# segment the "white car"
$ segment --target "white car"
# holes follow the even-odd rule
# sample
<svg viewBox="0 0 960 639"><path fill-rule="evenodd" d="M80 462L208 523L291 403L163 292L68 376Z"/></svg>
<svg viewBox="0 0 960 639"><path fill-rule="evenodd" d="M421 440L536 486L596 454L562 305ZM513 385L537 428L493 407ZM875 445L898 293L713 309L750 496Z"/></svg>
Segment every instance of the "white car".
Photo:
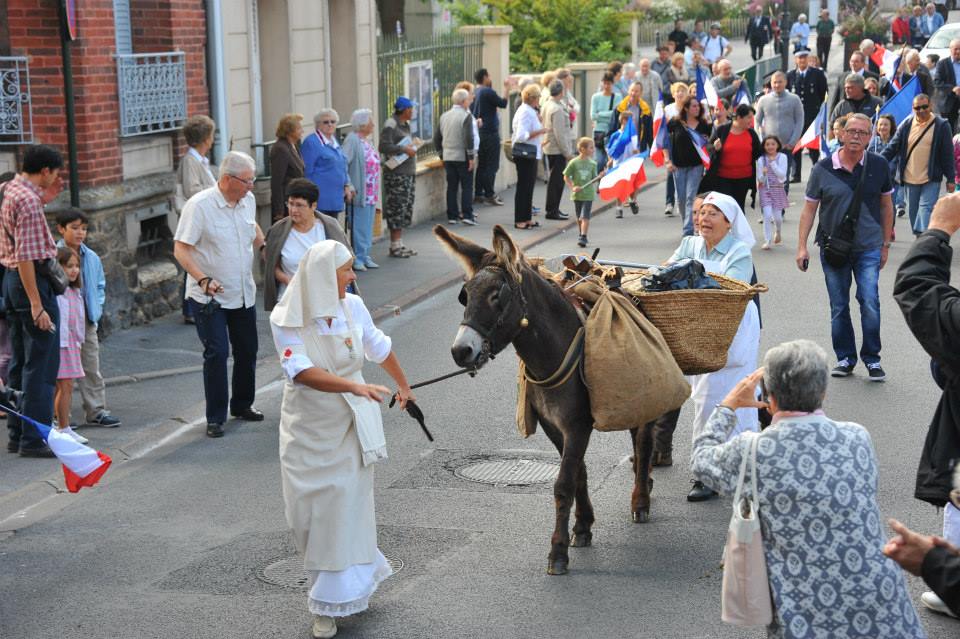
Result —
<svg viewBox="0 0 960 639"><path fill-rule="evenodd" d="M937 54L941 60L950 56L949 47L950 40L960 38L960 23L950 23L944 25L934 33L920 52L921 61L925 63L928 54Z"/></svg>

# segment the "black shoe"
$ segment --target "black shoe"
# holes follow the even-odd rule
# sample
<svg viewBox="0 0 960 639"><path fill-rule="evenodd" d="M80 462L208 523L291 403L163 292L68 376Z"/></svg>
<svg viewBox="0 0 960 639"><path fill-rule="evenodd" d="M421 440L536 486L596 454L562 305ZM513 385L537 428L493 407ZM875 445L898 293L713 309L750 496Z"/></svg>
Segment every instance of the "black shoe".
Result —
<svg viewBox="0 0 960 639"><path fill-rule="evenodd" d="M206 431L207 437L212 438L219 438L223 436L224 432L221 424L217 423L208 423Z"/></svg>
<svg viewBox="0 0 960 639"><path fill-rule="evenodd" d="M191 325L195 325L196 322L194 317L192 316L185 316L187 315L183 316L183 320L184 324Z"/></svg>
<svg viewBox="0 0 960 639"><path fill-rule="evenodd" d="M618 207L616 212L616 216L614 216L618 219L622 219L624 217L622 208Z"/></svg>
<svg viewBox="0 0 960 639"><path fill-rule="evenodd" d="M21 457L36 458L54 458L55 454L47 445L43 444L41 446L35 447L20 447L19 454Z"/></svg>
<svg viewBox="0 0 960 639"><path fill-rule="evenodd" d="M639 212L638 202L632 201L629 203L632 214L637 215Z"/></svg>
<svg viewBox="0 0 960 639"><path fill-rule="evenodd" d="M699 502L706 501L715 497L718 496L718 493L707 487L701 481L693 481L693 487L687 496L687 501L692 502Z"/></svg>
<svg viewBox="0 0 960 639"><path fill-rule="evenodd" d="M19 449L19 441L8 440L7 449L9 453L18 453Z"/></svg>
<svg viewBox="0 0 960 639"><path fill-rule="evenodd" d="M885 372L879 362L866 364L868 371L869 381L874 382L881 382L885 380Z"/></svg>
<svg viewBox="0 0 960 639"><path fill-rule="evenodd" d="M799 183L802 181L801 180L800 176L795 176L791 179L790 183Z"/></svg>
<svg viewBox="0 0 960 639"><path fill-rule="evenodd" d="M580 235L577 243L579 247L583 248L587 246L588 244L588 240L586 235Z"/></svg>
<svg viewBox="0 0 960 639"><path fill-rule="evenodd" d="M544 215L547 220L565 220L569 219L569 215L561 212L556 212L558 213Z"/></svg>
<svg viewBox="0 0 960 639"><path fill-rule="evenodd" d="M104 410L93 419L87 421L85 425L90 426L97 426L105 428L114 428L121 425L121 420L113 416Z"/></svg>
<svg viewBox="0 0 960 639"><path fill-rule="evenodd" d="M264 414L253 407L249 407L238 413L231 413L232 417L244 421L264 421Z"/></svg>
<svg viewBox="0 0 960 639"><path fill-rule="evenodd" d="M831 376L837 378L846 377L851 375L856 363L846 358L839 361L837 365L831 370Z"/></svg>

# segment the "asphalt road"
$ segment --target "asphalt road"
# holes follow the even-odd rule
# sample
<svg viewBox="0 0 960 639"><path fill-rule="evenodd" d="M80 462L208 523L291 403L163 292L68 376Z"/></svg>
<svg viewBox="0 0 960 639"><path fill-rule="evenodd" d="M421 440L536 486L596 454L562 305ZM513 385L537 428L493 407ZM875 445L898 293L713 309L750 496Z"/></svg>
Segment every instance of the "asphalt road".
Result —
<svg viewBox="0 0 960 639"><path fill-rule="evenodd" d="M688 406L681 417L674 468L656 470L651 522L633 525L629 515L630 476L627 433L596 434L586 455L597 517L592 548L571 550L570 574L551 578L544 573L554 512L550 486L497 487L461 480L452 471L468 461L499 458L556 459L552 447L541 433L522 441L513 425L517 362L508 350L472 379L462 376L417 394L437 441L430 446L414 422L394 409L385 416L391 458L377 468L377 503L381 548L404 565L374 596L371 610L341 623L342 637L761 637L762 631L744 632L719 622L720 559L730 502L686 503L691 413ZM279 392L273 362L266 362L259 375L265 384L257 404L269 417L262 424L231 424L222 440L206 440L198 427L187 428L163 447L128 461L119 460L100 487L35 508L16 532L0 535L0 637L8 639L86 636L104 638L308 637L310 620L303 591L270 585L257 577L267 564L293 554L283 515L277 455ZM895 268L908 248L903 238L891 250L891 263L882 273L884 364L890 377L885 384L868 384L862 367L848 380L831 380L825 409L832 417L864 423L873 436L881 468L880 503L883 515L896 517L925 532L939 532L939 513L912 498L913 479L925 430L938 398L924 355L909 334L890 296ZM818 264L802 275L793 265L791 248L754 252L758 273L771 289L763 298L763 348L803 335L829 347L828 304ZM453 287L383 323L412 382L454 369L448 350L462 313ZM667 258L679 240L680 220L662 215L662 185L644 194L642 214L617 221L610 212L597 216L589 237L604 257L651 262ZM202 414L196 403L198 374L127 386L118 401L189 421ZM921 610L930 637L957 637L960 623ZM535 252L546 257L576 250L574 232L550 240ZM788 213L784 234L788 246L794 243L798 206ZM386 380L379 368L367 366L368 381ZM923 589L921 581L909 578L915 599Z"/></svg>

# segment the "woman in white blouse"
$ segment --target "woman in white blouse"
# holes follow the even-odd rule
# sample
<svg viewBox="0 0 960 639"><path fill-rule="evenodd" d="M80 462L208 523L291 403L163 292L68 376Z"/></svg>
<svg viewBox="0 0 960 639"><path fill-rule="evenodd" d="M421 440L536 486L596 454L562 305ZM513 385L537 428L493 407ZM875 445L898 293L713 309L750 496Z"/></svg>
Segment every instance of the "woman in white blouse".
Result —
<svg viewBox="0 0 960 639"><path fill-rule="evenodd" d="M308 248L284 296L271 313L271 329L286 379L281 408L279 449L286 517L311 581L307 604L315 617L311 633L317 638L331 638L338 632L335 618L363 612L380 581L391 575L391 568L377 546L373 490L373 463L387 457L379 403L391 395L389 388L365 382L360 372L365 358L378 364L395 380L401 410L414 397L388 337L376 327L361 298L345 291L354 278L352 253L338 241L324 240Z"/></svg>
<svg viewBox="0 0 960 639"><path fill-rule="evenodd" d="M515 229L529 229L539 226L538 222L531 221L532 213L533 194L537 172L537 166L542 157L541 138L545 131L539 116L540 87L531 83L523 89L521 95L522 103L515 113L512 125L513 131L512 144L524 143L534 145L536 149L536 158L515 158L517 173L517 185L515 195Z"/></svg>

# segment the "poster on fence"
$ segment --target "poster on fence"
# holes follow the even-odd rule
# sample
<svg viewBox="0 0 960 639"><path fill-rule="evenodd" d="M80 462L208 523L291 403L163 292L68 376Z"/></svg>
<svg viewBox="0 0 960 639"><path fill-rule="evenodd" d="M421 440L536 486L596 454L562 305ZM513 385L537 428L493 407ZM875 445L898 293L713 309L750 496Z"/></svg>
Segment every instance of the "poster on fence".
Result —
<svg viewBox="0 0 960 639"><path fill-rule="evenodd" d="M408 63L404 65L404 87L405 95L417 102L418 106L415 110L414 117L410 124L412 134L428 141L433 137L433 80L432 59Z"/></svg>

